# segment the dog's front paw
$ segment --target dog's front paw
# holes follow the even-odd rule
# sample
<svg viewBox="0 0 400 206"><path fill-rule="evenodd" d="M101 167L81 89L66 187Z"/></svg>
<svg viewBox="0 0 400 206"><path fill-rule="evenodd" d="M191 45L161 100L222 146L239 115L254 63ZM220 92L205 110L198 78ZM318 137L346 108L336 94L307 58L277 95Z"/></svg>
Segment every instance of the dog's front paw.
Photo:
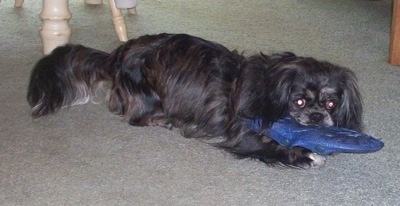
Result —
<svg viewBox="0 0 400 206"><path fill-rule="evenodd" d="M308 150L303 148L294 148L290 150L289 154L289 158L288 162L284 162L287 166L305 169L320 168L321 168L325 165L326 161L326 157L319 155Z"/></svg>
<svg viewBox="0 0 400 206"><path fill-rule="evenodd" d="M321 168L325 165L326 161L326 157L324 156L319 155L314 153L308 153L308 158L312 160L311 162L310 160L310 168Z"/></svg>

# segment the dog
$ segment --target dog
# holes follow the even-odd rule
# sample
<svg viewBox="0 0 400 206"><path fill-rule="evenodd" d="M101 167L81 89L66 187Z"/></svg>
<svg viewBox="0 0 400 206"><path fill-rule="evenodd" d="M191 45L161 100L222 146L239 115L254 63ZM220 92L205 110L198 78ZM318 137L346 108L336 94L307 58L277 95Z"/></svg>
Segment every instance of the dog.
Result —
<svg viewBox="0 0 400 206"><path fill-rule="evenodd" d="M84 104L93 100L98 90L108 83L108 93L107 98L109 110L114 113L120 115L130 124L136 126L160 126L168 128L179 128L183 136L191 138L219 139L211 144L231 153L240 158L253 158L272 166L278 165L305 169L323 167L327 157L316 154L305 148L300 147L288 148L280 146L277 142L259 132L251 131L245 122L250 119L261 118L263 123L262 128L267 129L277 120L287 115L292 116L299 124L308 125L338 126L362 132L362 102L355 74L349 69L309 57L300 57L290 52L268 55L261 53L247 57L234 50L232 51L220 44L185 34L163 34L147 35L130 40L110 53L105 52L79 45L68 44L57 48L50 54L42 58L32 70L27 96L33 119L56 112L63 107Z"/></svg>

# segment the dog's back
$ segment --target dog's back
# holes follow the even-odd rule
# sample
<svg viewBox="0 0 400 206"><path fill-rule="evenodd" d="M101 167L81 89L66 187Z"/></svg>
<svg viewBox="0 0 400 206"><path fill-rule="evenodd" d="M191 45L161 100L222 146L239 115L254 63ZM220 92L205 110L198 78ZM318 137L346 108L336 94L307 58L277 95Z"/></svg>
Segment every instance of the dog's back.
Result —
<svg viewBox="0 0 400 206"><path fill-rule="evenodd" d="M232 84L240 74L242 65L245 61L242 56L230 51L221 45L195 37L183 34L171 35L163 34L157 37L151 36L146 36L130 41L125 45L116 50L112 55L113 61L119 71L116 76L110 98L110 110L123 115L134 125L145 125L162 124L166 122L174 124L184 128L185 136L218 135L224 135L225 126L228 121ZM195 127L200 132L194 132ZM202 131L207 131L205 135Z"/></svg>
<svg viewBox="0 0 400 206"><path fill-rule="evenodd" d="M196 136L223 135L229 116L230 103L232 84L240 73L245 60L242 56L230 51L222 45L184 34L160 34L158 35L148 35L133 39L122 45L110 54L80 45L69 45L58 47L49 55L40 60L32 71L30 85L28 89L28 101L32 108L32 117L38 117L53 113L62 107L87 103L92 99L100 82L110 81L112 85L109 96L109 110L123 116L130 124L139 126L152 125L158 125L170 127L171 123L183 128L185 136Z"/></svg>

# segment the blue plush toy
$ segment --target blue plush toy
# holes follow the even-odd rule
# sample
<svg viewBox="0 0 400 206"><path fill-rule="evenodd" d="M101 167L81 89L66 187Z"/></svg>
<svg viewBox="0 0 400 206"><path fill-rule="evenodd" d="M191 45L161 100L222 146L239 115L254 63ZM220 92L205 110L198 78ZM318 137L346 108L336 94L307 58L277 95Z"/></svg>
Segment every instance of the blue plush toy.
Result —
<svg viewBox="0 0 400 206"><path fill-rule="evenodd" d="M355 131L343 128L336 127L310 126L303 126L296 122L292 117L288 116L275 122L270 129L267 129L264 134L278 142L282 146L291 148L297 146L303 147L309 149L313 152L322 155L326 155L332 153L366 153L378 151L384 146L383 142L368 135L359 133ZM254 131L258 132L261 130L262 120L260 119L248 120L248 126Z"/></svg>

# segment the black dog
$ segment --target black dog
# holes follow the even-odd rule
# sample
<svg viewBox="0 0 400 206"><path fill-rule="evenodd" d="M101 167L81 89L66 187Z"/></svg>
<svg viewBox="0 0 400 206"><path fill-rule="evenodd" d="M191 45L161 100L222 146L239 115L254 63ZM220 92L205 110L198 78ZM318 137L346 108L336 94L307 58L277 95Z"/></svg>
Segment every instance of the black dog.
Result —
<svg viewBox="0 0 400 206"><path fill-rule="evenodd" d="M110 54L79 45L68 45L56 48L52 53L39 61L33 70L27 96L34 118L52 113L64 106L83 104L91 101L98 88L105 82L110 82L111 86L108 97L110 111L123 116L133 126L147 126L180 127L184 136L202 138L223 137L224 141L218 142L218 146L240 157L255 158L272 165L277 164L303 168L320 167L325 164L325 157L313 153L307 149L298 147L290 149L281 146L269 138L248 129L246 119L262 118L263 128L268 128L276 120L290 114L302 125L334 125L360 131L362 130L361 116L362 106L355 76L350 70L310 58L298 57L291 53L285 53L268 56L261 53L247 58L234 51L230 51L222 45L184 34L160 34L143 36L129 41Z"/></svg>

